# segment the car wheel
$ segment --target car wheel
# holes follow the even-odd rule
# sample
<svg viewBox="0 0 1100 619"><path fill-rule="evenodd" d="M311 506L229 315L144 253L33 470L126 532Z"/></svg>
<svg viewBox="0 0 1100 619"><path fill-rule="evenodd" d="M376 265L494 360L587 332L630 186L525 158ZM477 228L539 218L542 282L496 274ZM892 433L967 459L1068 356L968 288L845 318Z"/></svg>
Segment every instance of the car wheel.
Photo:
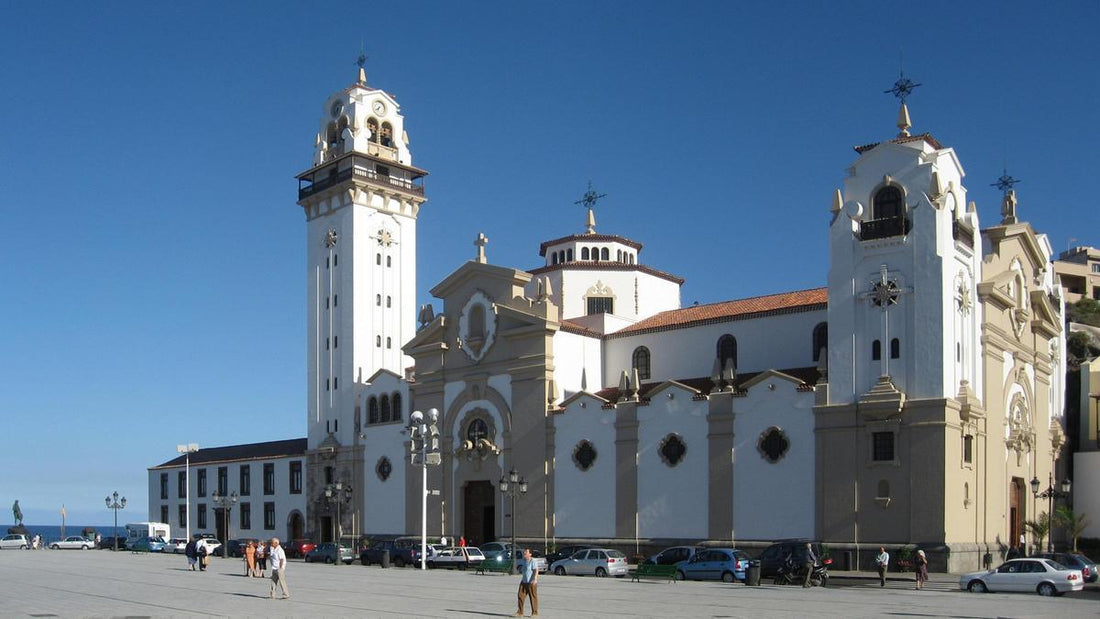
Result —
<svg viewBox="0 0 1100 619"><path fill-rule="evenodd" d="M51 545L50 548L56 550L60 549L59 545L55 544L53 545Z"/></svg>
<svg viewBox="0 0 1100 619"><path fill-rule="evenodd" d="M402 568L405 567L405 560L401 557L397 557L394 561L394 566L398 568Z"/></svg>
<svg viewBox="0 0 1100 619"><path fill-rule="evenodd" d="M967 590L972 593L984 593L988 592L988 589L984 582L979 580L975 580L968 583Z"/></svg>
<svg viewBox="0 0 1100 619"><path fill-rule="evenodd" d="M328 564L333 564L334 562L334 560L330 557L325 556L325 563Z"/></svg>
<svg viewBox="0 0 1100 619"><path fill-rule="evenodd" d="M735 577L733 573L727 571L722 574L722 581L726 583L732 583L735 581Z"/></svg>
<svg viewBox="0 0 1100 619"><path fill-rule="evenodd" d="M1057 590L1054 585L1050 583L1045 582L1038 585L1037 591L1040 596L1048 597L1052 597L1057 594Z"/></svg>
<svg viewBox="0 0 1100 619"><path fill-rule="evenodd" d="M562 566L557 566L554 571L555 575L562 576L566 575L566 571L564 567Z"/></svg>
<svg viewBox="0 0 1100 619"><path fill-rule="evenodd" d="M360 560L360 561L363 566L367 566L369 565L369 561L364 557L363 556Z"/></svg>
<svg viewBox="0 0 1100 619"><path fill-rule="evenodd" d="M81 550L88 550L90 546L84 545L81 548Z"/></svg>
<svg viewBox="0 0 1100 619"><path fill-rule="evenodd" d="M602 567L597 567L595 571L595 576L600 577L606 577L607 573L605 569Z"/></svg>
<svg viewBox="0 0 1100 619"><path fill-rule="evenodd" d="M686 576L684 572L678 569L674 575L674 579L680 581L686 580Z"/></svg>

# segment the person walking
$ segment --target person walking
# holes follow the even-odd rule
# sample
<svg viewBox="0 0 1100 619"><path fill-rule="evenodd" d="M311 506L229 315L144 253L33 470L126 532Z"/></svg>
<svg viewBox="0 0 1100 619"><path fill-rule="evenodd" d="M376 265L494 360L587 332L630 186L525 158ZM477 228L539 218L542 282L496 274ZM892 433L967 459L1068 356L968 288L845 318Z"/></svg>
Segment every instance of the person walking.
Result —
<svg viewBox="0 0 1100 619"><path fill-rule="evenodd" d="M188 541L185 547L185 555L188 561L190 571L195 571L196 564L198 555L197 550L197 536Z"/></svg>
<svg viewBox="0 0 1100 619"><path fill-rule="evenodd" d="M916 589L921 590L923 589L928 577L927 567L928 561L925 552L922 550L918 550L915 561Z"/></svg>
<svg viewBox="0 0 1100 619"><path fill-rule="evenodd" d="M275 595L276 585L280 586L283 594L281 599L289 599L290 596L285 577L286 557L284 549L280 546L280 542L278 538L272 538L271 542L271 546L267 554L271 570L271 579L270 598L274 599Z"/></svg>
<svg viewBox="0 0 1100 619"><path fill-rule="evenodd" d="M266 542L260 541L257 545L255 555L256 563L260 579L265 577L266 562L268 548Z"/></svg>
<svg viewBox="0 0 1100 619"><path fill-rule="evenodd" d="M246 575L250 577L256 577L256 543L252 541L249 541L245 548L244 554L246 563Z"/></svg>
<svg viewBox="0 0 1100 619"><path fill-rule="evenodd" d="M530 598L530 603L533 617L538 615L538 600L537 589L538 571L536 562L532 560L532 555L530 549L523 550L523 558L520 567L521 582L520 583L517 597L518 601L518 611L512 616L519 617L524 616L525 597Z"/></svg>
<svg viewBox="0 0 1100 619"><path fill-rule="evenodd" d="M199 571L205 571L209 561L208 550L207 546L203 540L196 541L196 547L199 566Z"/></svg>
<svg viewBox="0 0 1100 619"><path fill-rule="evenodd" d="M817 557L813 551L811 543L806 543L806 551L804 561L805 574L804 579L803 588L808 588L812 586L811 581L812 574L817 562Z"/></svg>
<svg viewBox="0 0 1100 619"><path fill-rule="evenodd" d="M467 543L465 538L463 534L459 539L459 547L463 547L463 548L467 546Z"/></svg>
<svg viewBox="0 0 1100 619"><path fill-rule="evenodd" d="M880 546L880 553L876 556L875 563L880 580L880 586L884 588L886 581L885 575L888 567L890 556L886 551L885 548Z"/></svg>

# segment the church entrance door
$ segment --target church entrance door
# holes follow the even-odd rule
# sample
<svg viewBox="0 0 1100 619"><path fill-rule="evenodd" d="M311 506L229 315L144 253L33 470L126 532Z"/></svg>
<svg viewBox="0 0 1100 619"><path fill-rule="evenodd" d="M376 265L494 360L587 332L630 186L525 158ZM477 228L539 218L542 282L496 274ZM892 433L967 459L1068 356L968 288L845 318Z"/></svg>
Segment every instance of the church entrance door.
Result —
<svg viewBox="0 0 1100 619"><path fill-rule="evenodd" d="M320 542L324 543L334 541L332 531L333 533L333 528L334 520L332 516L323 516L319 519L321 520L320 531Z"/></svg>
<svg viewBox="0 0 1100 619"><path fill-rule="evenodd" d="M1013 478L1010 484L1009 493L1009 546L1020 544L1021 535L1023 534L1023 523L1025 518L1024 487L1024 481L1020 478ZM1026 548L1022 547L1018 550L1022 553L1026 552Z"/></svg>
<svg viewBox="0 0 1100 619"><path fill-rule="evenodd" d="M288 528L289 536L288 541L296 539L301 539L305 537L304 532L304 524L303 519L300 513L296 511L291 514Z"/></svg>
<svg viewBox="0 0 1100 619"><path fill-rule="evenodd" d="M476 546L496 539L495 526L495 489L490 481L470 481L464 487L464 507L462 527L458 534L466 536L468 546Z"/></svg>

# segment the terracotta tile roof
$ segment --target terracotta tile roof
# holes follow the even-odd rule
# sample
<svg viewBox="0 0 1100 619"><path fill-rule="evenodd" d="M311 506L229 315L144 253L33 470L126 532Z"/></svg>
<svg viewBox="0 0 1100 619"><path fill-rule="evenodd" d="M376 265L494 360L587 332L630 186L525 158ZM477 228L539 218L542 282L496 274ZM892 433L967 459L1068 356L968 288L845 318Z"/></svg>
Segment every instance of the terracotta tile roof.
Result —
<svg viewBox="0 0 1100 619"><path fill-rule="evenodd" d="M802 381L804 386L813 386L820 377L820 373L816 366L776 370ZM704 394L709 394L714 388L714 382L708 377L700 377L698 378L676 379L677 382L694 389ZM618 387L608 387L593 394L608 401L613 403L621 396ZM643 401L648 399L648 394L655 388L667 381L659 381L657 382L643 383L639 390L639 396ZM736 381L736 390L741 392L741 386L762 372L738 374Z"/></svg>
<svg viewBox="0 0 1100 619"><path fill-rule="evenodd" d="M189 455L191 466L207 463L246 460L269 459L292 456L304 456L308 446L306 438L295 439L207 448L203 448ZM185 456L181 455L175 458L150 469L179 467L185 464Z"/></svg>
<svg viewBox="0 0 1100 619"><path fill-rule="evenodd" d="M682 328L704 324L725 322L774 315L822 309L827 308L827 288L822 288L811 289L689 307L662 312L607 336L612 338L651 332Z"/></svg>
<svg viewBox="0 0 1100 619"><path fill-rule="evenodd" d="M596 338L600 338L601 334L583 325L568 319L563 319L561 322L561 330L567 332Z"/></svg>
<svg viewBox="0 0 1100 619"><path fill-rule="evenodd" d="M545 266L526 271L533 275L559 270L585 270L608 271L630 271L635 270L679 284L683 284L685 280L677 276L640 264L628 264L612 261L577 261Z"/></svg>
<svg viewBox="0 0 1100 619"><path fill-rule="evenodd" d="M643 245L633 240L617 235L591 234L575 234L543 242L540 246L539 256L545 256L548 247L569 241L594 242L617 242L631 247L638 251L642 249Z"/></svg>
<svg viewBox="0 0 1100 619"><path fill-rule="evenodd" d="M885 141L890 143L901 144L923 140L937 150L944 148L930 133L924 133L919 135L900 137ZM873 143L854 147L857 153L862 154L885 142L877 142Z"/></svg>

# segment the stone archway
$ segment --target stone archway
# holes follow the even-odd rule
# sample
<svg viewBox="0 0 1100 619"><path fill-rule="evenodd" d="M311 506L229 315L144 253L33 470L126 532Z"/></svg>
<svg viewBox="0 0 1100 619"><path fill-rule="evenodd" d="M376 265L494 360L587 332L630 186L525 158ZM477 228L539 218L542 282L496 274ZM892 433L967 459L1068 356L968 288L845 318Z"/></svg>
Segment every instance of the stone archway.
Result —
<svg viewBox="0 0 1100 619"><path fill-rule="evenodd" d="M1024 531L1023 524L1026 518L1025 507L1025 483L1023 479L1015 477L1010 481L1009 492L1009 546L1017 545ZM1026 553L1026 548L1021 546L1019 549L1021 553Z"/></svg>
<svg viewBox="0 0 1100 619"><path fill-rule="evenodd" d="M466 536L467 544L473 546L482 544L496 539L496 510L495 501L496 495L495 488L489 480L479 480L466 483L463 488L463 517L458 534Z"/></svg>
<svg viewBox="0 0 1100 619"><path fill-rule="evenodd" d="M303 515L297 510L291 512L288 518L287 529L287 541L305 538L305 528Z"/></svg>

